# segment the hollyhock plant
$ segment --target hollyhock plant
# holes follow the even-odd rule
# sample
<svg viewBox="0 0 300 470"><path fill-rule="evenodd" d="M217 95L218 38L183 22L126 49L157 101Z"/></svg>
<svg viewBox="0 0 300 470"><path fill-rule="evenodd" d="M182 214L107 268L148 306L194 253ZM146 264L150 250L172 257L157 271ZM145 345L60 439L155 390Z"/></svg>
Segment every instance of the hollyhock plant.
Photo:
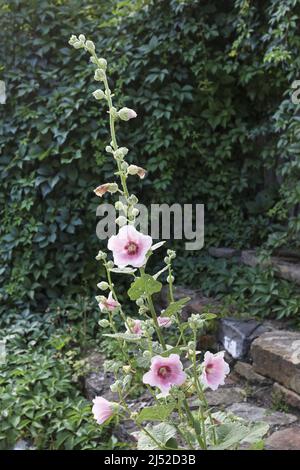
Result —
<svg viewBox="0 0 300 470"><path fill-rule="evenodd" d="M120 305L117 301L113 299L113 295L111 291L108 297L109 298L101 297L101 301L99 303L99 307L101 311L105 310L114 311Z"/></svg>
<svg viewBox="0 0 300 470"><path fill-rule="evenodd" d="M167 328L167 327L171 326L172 322L172 319L168 317L164 317L160 316L158 318L157 316L158 325L161 327Z"/></svg>
<svg viewBox="0 0 300 470"><path fill-rule="evenodd" d="M224 361L224 350L216 354L213 354L208 351L205 353L203 365L202 381L205 385L215 391L220 385L224 385L226 376L230 373L229 365Z"/></svg>
<svg viewBox="0 0 300 470"><path fill-rule="evenodd" d="M114 263L120 268L128 266L137 267L142 267L146 262L146 254L150 249L152 244L152 240L151 236L145 235L137 231L133 225L127 225L120 228L118 235L112 236L109 240L107 248L113 252Z"/></svg>
<svg viewBox="0 0 300 470"><path fill-rule="evenodd" d="M143 383L151 385L153 387L158 387L161 391L162 396L167 396L169 393L171 387L175 385L180 386L185 382L186 378L186 374L183 370L183 366L181 362L178 354L171 354L169 357L155 356L152 358L150 371L143 375Z"/></svg>
<svg viewBox="0 0 300 470"><path fill-rule="evenodd" d="M137 449L186 450L237 448L240 444L260 442L267 429L266 424L250 425L235 422L232 415L220 414L216 417L212 414L205 396L206 387L216 390L224 382L230 368L225 361L223 352L215 354L206 351L203 364L199 359L203 352L198 350L199 336L208 323L217 316L210 313L194 313L186 320L181 311L190 299L186 297L175 300L173 263L176 256L175 250L167 249L162 268L153 275L149 271L148 259L164 242L153 244L151 236L140 233L134 226L139 213L137 197L131 193L126 182L133 176L144 180L147 170L131 161L126 161L129 149L118 144L116 126L124 125L129 127L131 123L123 123L138 116L135 110L125 107L118 109L113 103L113 97L107 72L108 66L107 61L96 54L96 45L81 34L71 36L69 44L76 49L82 49L89 53L97 88L92 94L92 98L107 106L110 134L109 144L105 148L109 158L115 163L118 182L103 183L94 190L96 195L100 197L107 193L120 195L121 199L115 202L115 209L119 211L116 221L120 231L109 238L108 245L109 254L100 250L96 258L101 264L106 276L97 286L103 291L109 291L109 296L96 296L100 307L107 315L99 321L103 336L110 339L116 357L105 361L104 367L115 380L110 386L111 392L118 394L118 403L111 403L103 397L96 397L93 401L92 413L99 424L108 423L118 407L118 417L133 421L136 427ZM125 311L132 311L128 304L125 309L119 299L120 284L117 276L127 276L131 281L127 294L139 318L130 318ZM151 395L152 403L134 411L127 403L142 385ZM159 294L163 287L163 279L166 274L169 302L161 316L157 315L154 296ZM193 398L199 409L191 410L189 399ZM184 357L184 367L179 357ZM167 329L172 324L175 328Z"/></svg>
<svg viewBox="0 0 300 470"><path fill-rule="evenodd" d="M104 398L102 397L98 397L98 396L93 399L93 403L92 412L97 423L101 425L112 417L114 413L113 406L113 404Z"/></svg>

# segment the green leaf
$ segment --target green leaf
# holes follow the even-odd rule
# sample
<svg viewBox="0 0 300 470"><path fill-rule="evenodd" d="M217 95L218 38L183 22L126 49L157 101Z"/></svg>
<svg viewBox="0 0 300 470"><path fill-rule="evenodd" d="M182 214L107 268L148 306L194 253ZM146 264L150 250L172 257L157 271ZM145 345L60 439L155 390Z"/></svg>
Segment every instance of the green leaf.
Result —
<svg viewBox="0 0 300 470"><path fill-rule="evenodd" d="M160 282L155 280L152 276L147 274L143 274L143 275L135 280L131 285L130 289L128 290L128 294L131 300L136 300L144 295L150 296L161 291L162 285Z"/></svg>
<svg viewBox="0 0 300 470"><path fill-rule="evenodd" d="M144 421L165 421L172 412L174 409L175 405L172 403L165 405L157 405L145 408L141 410L137 418L137 423L140 424Z"/></svg>
<svg viewBox="0 0 300 470"><path fill-rule="evenodd" d="M140 342L141 340L140 336L135 334L127 333L114 333L110 334L103 334L103 336L109 337L117 339L126 340L124 341Z"/></svg>
<svg viewBox="0 0 300 470"><path fill-rule="evenodd" d="M181 311L184 306L190 299L190 297L186 297L174 302L171 302L164 312L163 311L163 316L170 316L175 314Z"/></svg>
<svg viewBox="0 0 300 470"><path fill-rule="evenodd" d="M161 423L154 426L147 425L146 429L151 436L151 437L143 431L139 432L138 442L137 446L138 450L147 450L164 449L168 441L172 440L176 435L176 431L175 427L169 424L165 423Z"/></svg>

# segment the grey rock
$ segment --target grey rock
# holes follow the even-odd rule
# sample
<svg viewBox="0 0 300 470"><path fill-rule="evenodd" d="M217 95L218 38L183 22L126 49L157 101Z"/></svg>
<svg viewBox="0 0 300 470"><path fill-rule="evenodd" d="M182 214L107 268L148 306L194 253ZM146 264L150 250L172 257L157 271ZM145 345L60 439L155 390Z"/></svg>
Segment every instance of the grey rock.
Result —
<svg viewBox="0 0 300 470"><path fill-rule="evenodd" d="M284 330L276 330L264 334L254 341L251 348L251 353L253 360L253 366L255 371L276 381L293 391L300 394L300 333Z"/></svg>
<svg viewBox="0 0 300 470"><path fill-rule="evenodd" d="M277 383L274 383L273 388L273 394L285 403L289 405L294 408L300 409L300 395L288 389Z"/></svg>
<svg viewBox="0 0 300 470"><path fill-rule="evenodd" d="M235 318L224 318L219 321L218 339L228 353L235 359L241 359L247 357L252 341L269 329L255 320L239 320Z"/></svg>
<svg viewBox="0 0 300 470"><path fill-rule="evenodd" d="M234 371L235 372L245 379L247 382L256 384L261 385L271 385L272 381L269 379L255 372L253 367L251 364L244 362L239 361L235 364Z"/></svg>
<svg viewBox="0 0 300 470"><path fill-rule="evenodd" d="M103 364L105 360L105 357L96 351L92 351L86 358L87 368L87 374L84 378L84 388L87 399L91 400L97 396L105 396L106 399L111 400L116 400L116 394L112 393L110 389L110 385L114 382L114 378L112 373L108 373L104 372Z"/></svg>
<svg viewBox="0 0 300 470"><path fill-rule="evenodd" d="M300 427L295 426L286 429L275 432L266 439L265 444L266 449L271 450L300 450Z"/></svg>
<svg viewBox="0 0 300 470"><path fill-rule="evenodd" d="M230 405L234 403L243 402L246 398L246 393L242 388L238 387L223 387L225 388L220 387L215 391L206 391L206 398L210 406L226 406Z"/></svg>
<svg viewBox="0 0 300 470"><path fill-rule="evenodd" d="M289 425L297 421L297 417L291 414L274 411L269 410L263 407L261 407L248 403L235 403L227 408L227 410L240 417L250 422L264 422L272 426L284 426Z"/></svg>

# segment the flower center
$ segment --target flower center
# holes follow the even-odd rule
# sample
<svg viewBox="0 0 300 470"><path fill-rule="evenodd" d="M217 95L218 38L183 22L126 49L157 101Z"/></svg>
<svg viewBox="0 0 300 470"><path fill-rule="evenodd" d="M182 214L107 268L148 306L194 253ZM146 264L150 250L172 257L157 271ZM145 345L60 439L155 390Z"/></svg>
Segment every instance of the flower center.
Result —
<svg viewBox="0 0 300 470"><path fill-rule="evenodd" d="M125 249L126 249L128 254L131 255L135 255L138 251L138 246L135 242L131 241L126 245Z"/></svg>
<svg viewBox="0 0 300 470"><path fill-rule="evenodd" d="M206 365L205 369L206 373L210 373L214 366L212 365L214 364L210 364Z"/></svg>
<svg viewBox="0 0 300 470"><path fill-rule="evenodd" d="M164 366L160 367L158 371L158 375L163 378L165 378L169 376L171 372L171 369L167 366Z"/></svg>

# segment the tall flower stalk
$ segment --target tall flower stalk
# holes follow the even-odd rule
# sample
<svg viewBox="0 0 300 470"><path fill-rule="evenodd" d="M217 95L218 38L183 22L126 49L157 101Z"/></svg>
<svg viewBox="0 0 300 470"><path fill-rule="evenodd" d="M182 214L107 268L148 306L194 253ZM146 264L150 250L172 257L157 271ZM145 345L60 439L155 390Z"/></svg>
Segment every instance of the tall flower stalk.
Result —
<svg viewBox="0 0 300 470"><path fill-rule="evenodd" d="M198 333L216 316L212 314L193 314L183 322L181 312L189 297L175 301L173 289L174 280L172 263L177 254L169 249L164 259L165 267L154 275L147 273L147 260L163 243L153 244L152 238L137 231L134 224L139 213L137 206L138 198L129 192L127 181L129 175L135 175L143 180L147 172L138 165L130 165L126 162L127 148L119 146L116 135L116 122L129 121L137 116L135 111L126 107L117 110L113 103L113 95L109 85L106 60L97 56L94 43L81 34L77 37L73 35L68 43L76 49L83 49L90 54L90 60L95 68L94 79L103 86L93 92L94 99L105 102L108 109L111 141L106 150L116 162L116 174L118 182L103 182L94 190L96 195L102 198L106 193L121 195L123 200L114 204L120 214L116 220L120 228L118 234L108 240L108 249L112 254L112 259L108 259L107 252L100 251L96 258L105 266L106 278L97 284L103 294L96 297L103 317L99 322L101 327L111 331L104 334L117 342L123 361L107 361L105 366L114 373L115 380L110 389L119 396L118 402L109 402L103 397L94 397L93 415L101 426L116 418L133 420L137 428L138 449L163 449L172 450L180 448L203 449L220 447L220 436L224 436L223 423L220 415L217 420L210 411L205 395L205 388L216 389L223 384L229 371L223 352L215 354L206 352L203 360L203 352L197 349ZM139 319L134 319L127 316L119 300L113 277L122 274L132 276L132 282L128 292L129 298L137 304ZM142 385L151 393L153 405L134 412L127 405L128 396ZM153 302L153 295L161 291L162 284L158 279L165 271L167 275L170 302L167 308L158 315ZM175 330L175 339L171 345L169 328ZM114 321L118 315L123 327L118 331L119 321ZM229 445L236 445L241 439L232 444L232 437ZM240 433L243 427L239 424Z"/></svg>

